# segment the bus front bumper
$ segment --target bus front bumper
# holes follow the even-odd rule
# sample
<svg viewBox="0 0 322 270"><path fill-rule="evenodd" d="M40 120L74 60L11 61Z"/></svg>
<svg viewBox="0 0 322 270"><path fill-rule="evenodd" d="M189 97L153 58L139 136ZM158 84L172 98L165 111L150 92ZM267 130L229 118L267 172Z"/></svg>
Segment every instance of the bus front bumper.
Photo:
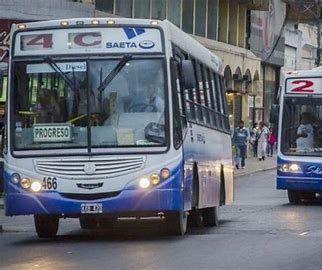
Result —
<svg viewBox="0 0 322 270"><path fill-rule="evenodd" d="M82 214L86 214L87 209L93 210L93 214L104 214L119 215L121 216L126 213L135 215L135 213L170 211L182 210L183 204L183 193L181 189L152 189L150 190L124 190L117 195L112 197L93 200L70 199L65 197L57 192L31 193L11 193L5 194L5 213L7 216L22 215L45 214L55 214L68 217L69 216L78 216ZM98 208L93 207L91 206L97 206Z"/></svg>
<svg viewBox="0 0 322 270"><path fill-rule="evenodd" d="M322 179L310 177L297 177L299 178L288 176L277 176L277 189L292 190L306 190L320 192L322 191Z"/></svg>

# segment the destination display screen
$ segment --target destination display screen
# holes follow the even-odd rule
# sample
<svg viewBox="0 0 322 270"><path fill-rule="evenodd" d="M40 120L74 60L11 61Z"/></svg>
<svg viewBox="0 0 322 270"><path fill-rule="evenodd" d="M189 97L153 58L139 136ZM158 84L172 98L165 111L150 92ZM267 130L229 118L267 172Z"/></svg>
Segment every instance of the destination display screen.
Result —
<svg viewBox="0 0 322 270"><path fill-rule="evenodd" d="M54 29L30 31L25 30L15 36L16 40L14 48L14 56L39 55L46 55L84 53L88 54L95 53L149 53L162 52L163 48L160 29L154 28L129 27L113 27L109 28L103 28L95 29L91 28L71 29Z"/></svg>

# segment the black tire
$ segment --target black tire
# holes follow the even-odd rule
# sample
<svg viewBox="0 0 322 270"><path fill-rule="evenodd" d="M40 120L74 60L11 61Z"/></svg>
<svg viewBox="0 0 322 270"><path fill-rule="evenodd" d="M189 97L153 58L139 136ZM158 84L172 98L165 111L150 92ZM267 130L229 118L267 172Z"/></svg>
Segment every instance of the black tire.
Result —
<svg viewBox="0 0 322 270"><path fill-rule="evenodd" d="M187 213L184 211L179 211L177 212L169 212L165 214L165 219L167 228L167 232L172 235L181 235L181 236L185 234L187 229Z"/></svg>
<svg viewBox="0 0 322 270"><path fill-rule="evenodd" d="M297 204L300 203L301 200L300 191L296 190L288 190L288 196L289 202L293 204Z"/></svg>
<svg viewBox="0 0 322 270"><path fill-rule="evenodd" d="M96 218L84 217L80 217L79 220L80 225L82 229L95 229L98 225L97 219Z"/></svg>
<svg viewBox="0 0 322 270"><path fill-rule="evenodd" d="M306 191L302 191L300 195L303 200L310 202L314 201L316 199L316 195L315 192Z"/></svg>
<svg viewBox="0 0 322 270"><path fill-rule="evenodd" d="M193 209L189 212L187 223L188 221L188 227L201 227L203 224L202 218L202 214L200 210L194 209Z"/></svg>
<svg viewBox="0 0 322 270"><path fill-rule="evenodd" d="M203 223L205 227L209 227L218 226L219 224L219 206L213 206L215 207L211 207L203 209L202 215L203 217Z"/></svg>
<svg viewBox="0 0 322 270"><path fill-rule="evenodd" d="M59 216L45 215L34 215L34 222L36 231L39 238L52 238L56 236L58 231L59 223Z"/></svg>
<svg viewBox="0 0 322 270"><path fill-rule="evenodd" d="M115 228L117 220L117 217L110 217L106 218L101 218L98 220L98 224L101 229L105 229L112 230Z"/></svg>

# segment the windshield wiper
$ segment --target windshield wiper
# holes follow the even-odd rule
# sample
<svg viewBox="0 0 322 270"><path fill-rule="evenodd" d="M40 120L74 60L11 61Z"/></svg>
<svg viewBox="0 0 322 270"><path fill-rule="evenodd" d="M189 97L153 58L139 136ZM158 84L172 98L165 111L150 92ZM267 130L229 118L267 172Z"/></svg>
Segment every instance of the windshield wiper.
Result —
<svg viewBox="0 0 322 270"><path fill-rule="evenodd" d="M72 90L75 90L75 84L61 69L56 63L50 56L46 56L45 58L44 56L44 61L50 65L55 72L59 74L62 78L68 85Z"/></svg>
<svg viewBox="0 0 322 270"><path fill-rule="evenodd" d="M126 54L128 55L124 55L117 65L112 69L112 70L104 79L100 84L97 89L99 91L104 91L104 90L111 82L122 69L126 64L132 57L132 55Z"/></svg>

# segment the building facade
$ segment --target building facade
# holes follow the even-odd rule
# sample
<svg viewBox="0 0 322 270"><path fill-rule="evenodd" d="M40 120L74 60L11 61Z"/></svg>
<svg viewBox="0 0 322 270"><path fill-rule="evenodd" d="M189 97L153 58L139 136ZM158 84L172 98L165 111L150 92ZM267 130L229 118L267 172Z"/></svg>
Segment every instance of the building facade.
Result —
<svg viewBox="0 0 322 270"><path fill-rule="evenodd" d="M97 16L118 16L134 18L167 19L192 36L223 59L225 79L226 83L230 121L232 127L242 119L248 124L262 119L265 106L265 91L267 84L263 83L263 70L266 78L270 75L273 79L275 73L267 72L269 68L263 69L263 60L262 55L257 53L252 36L254 29L254 12L267 13L271 7L269 0L94 0L54 0L41 0L37 1L29 0L0 0L0 69L6 71L9 40L9 30L12 23L27 21ZM261 39L265 40L265 35L262 35Z"/></svg>
<svg viewBox="0 0 322 270"><path fill-rule="evenodd" d="M140 0L95 0L96 13L100 15L129 17L132 18L167 19L189 34L217 55L222 58L224 66L224 74L226 82L230 120L231 125L238 123L241 119L245 120L248 125L249 118L249 96L254 96L260 86L261 60L248 47L250 32L250 11L255 9L258 10L268 10L268 1L252 0Z"/></svg>
<svg viewBox="0 0 322 270"><path fill-rule="evenodd" d="M261 59L261 74L260 79L261 85L254 94L253 100L254 98L253 106L250 106L256 116L254 117L255 121L262 120L267 123L269 122L269 117L271 105L276 102L276 99L280 83L280 79L281 69L284 65L285 37L284 33L287 20L287 13L286 4L280 0L270 0L268 11L251 11L251 30L249 46L252 52Z"/></svg>

